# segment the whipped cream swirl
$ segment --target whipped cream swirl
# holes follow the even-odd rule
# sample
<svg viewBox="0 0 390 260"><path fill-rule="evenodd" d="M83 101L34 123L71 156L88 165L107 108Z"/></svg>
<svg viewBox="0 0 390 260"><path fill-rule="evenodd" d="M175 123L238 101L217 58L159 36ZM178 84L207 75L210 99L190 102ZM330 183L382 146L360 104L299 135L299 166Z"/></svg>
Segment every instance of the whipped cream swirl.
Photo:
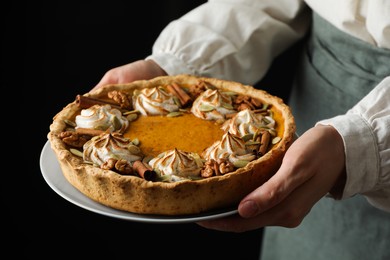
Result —
<svg viewBox="0 0 390 260"><path fill-rule="evenodd" d="M80 114L76 116L75 120L76 124L76 128L86 128L106 131L108 128L110 132L115 132L115 131L123 133L128 128L129 122L126 117L122 115L121 111L115 108L113 108L108 104L106 105L93 105L87 109L83 109Z"/></svg>
<svg viewBox="0 0 390 260"><path fill-rule="evenodd" d="M163 176L164 175L172 175L173 179L172 180L179 180L180 177L189 178L200 177L200 172L203 166L203 163L199 155L195 153L191 153L180 150L176 149L166 151L155 157L149 161L149 165ZM175 179L175 176L179 177Z"/></svg>
<svg viewBox="0 0 390 260"><path fill-rule="evenodd" d="M145 88L136 92L133 96L133 105L134 109L138 110L142 115L164 115L173 112L178 111L180 107L175 99L176 97L161 87L155 87L153 88Z"/></svg>
<svg viewBox="0 0 390 260"><path fill-rule="evenodd" d="M83 158L85 161L89 161L100 166L111 158L113 158L117 160L122 159L126 160L131 166L134 161L142 160L143 155L139 147L134 144L130 139L124 138L122 134L118 133L105 133L94 137L85 143L83 147Z"/></svg>
<svg viewBox="0 0 390 260"><path fill-rule="evenodd" d="M246 148L244 140L238 136L228 132L223 135L221 140L217 141L203 152L203 157L207 160L211 159L216 160L220 158L228 159L231 163L235 164L238 161L246 161L248 162L256 159L256 155L253 154L253 152Z"/></svg>
<svg viewBox="0 0 390 260"><path fill-rule="evenodd" d="M207 120L212 120L225 119L225 115L235 113L236 111L233 106L233 101L232 96L218 89L208 89L201 93L193 103L191 111L194 115L200 118Z"/></svg>
<svg viewBox="0 0 390 260"><path fill-rule="evenodd" d="M260 128L273 129L275 128L275 120L270 116L266 116L260 113L255 113L255 111L248 109L246 109L239 112L232 118L228 120L222 125L221 130L228 131L233 134L241 137L250 134L255 134Z"/></svg>

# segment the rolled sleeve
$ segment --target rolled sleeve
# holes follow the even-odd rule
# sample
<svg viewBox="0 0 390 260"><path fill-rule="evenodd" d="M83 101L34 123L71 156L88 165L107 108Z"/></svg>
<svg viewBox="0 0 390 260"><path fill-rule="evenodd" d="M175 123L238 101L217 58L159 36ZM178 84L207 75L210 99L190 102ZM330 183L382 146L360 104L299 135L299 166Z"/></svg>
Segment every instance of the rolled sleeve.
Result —
<svg viewBox="0 0 390 260"><path fill-rule="evenodd" d="M345 114L333 118L320 121L316 124L331 125L339 132L343 139L345 149L347 178L345 187L343 192L342 199L348 198L357 194L363 194L373 206L390 212L390 77L387 77L356 105Z"/></svg>
<svg viewBox="0 0 390 260"><path fill-rule="evenodd" d="M247 84L254 84L264 75L275 57L303 36L308 29L310 16L305 4L302 0L290 0L266 1L248 0L244 1L214 0L201 5L178 19L173 21L166 26L157 39L152 48L152 54L146 59L152 59L157 63L170 75L182 73L190 73L196 75L209 76L238 81Z"/></svg>

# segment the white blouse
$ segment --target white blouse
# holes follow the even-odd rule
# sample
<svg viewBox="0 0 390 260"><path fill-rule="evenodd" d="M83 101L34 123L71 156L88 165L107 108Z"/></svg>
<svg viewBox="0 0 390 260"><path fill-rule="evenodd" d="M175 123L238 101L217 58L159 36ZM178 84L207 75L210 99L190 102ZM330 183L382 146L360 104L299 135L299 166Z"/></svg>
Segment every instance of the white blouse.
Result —
<svg viewBox="0 0 390 260"><path fill-rule="evenodd" d="M153 59L170 75L183 73L214 77L238 81L250 85L254 84L264 76L275 57L303 37L310 25L310 8L341 30L378 47L390 49L390 0L277 0L210 0L170 23L161 33L153 46L152 53L147 59ZM390 213L390 74L363 99L345 114L317 123L334 125L343 138L345 145L347 176L347 181L343 195L344 199L359 193L365 195L371 204ZM356 144L366 149L356 149Z"/></svg>

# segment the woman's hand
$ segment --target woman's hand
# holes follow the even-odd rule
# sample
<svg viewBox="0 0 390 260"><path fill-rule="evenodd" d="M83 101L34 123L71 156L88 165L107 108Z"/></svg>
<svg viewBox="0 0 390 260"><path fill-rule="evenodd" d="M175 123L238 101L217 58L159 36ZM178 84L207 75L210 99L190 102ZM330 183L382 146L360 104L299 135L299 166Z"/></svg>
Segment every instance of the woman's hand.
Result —
<svg viewBox="0 0 390 260"><path fill-rule="evenodd" d="M117 84L128 83L137 80L145 80L153 78L158 76L162 76L167 75L165 71L160 67L154 61L150 60L140 60L118 67L112 69L106 72L100 81L91 91L95 90L100 87L104 85L111 84Z"/></svg>
<svg viewBox="0 0 390 260"><path fill-rule="evenodd" d="M286 153L281 166L274 176L261 186L246 196L240 203L238 207L238 215L220 219L198 222L199 225L211 229L234 232L242 232L257 229L266 226L273 226L294 227L298 226L309 212L315 203L335 187L344 186L345 172L345 159L343 142L341 137L333 127L329 126L316 126L307 131L293 143Z"/></svg>

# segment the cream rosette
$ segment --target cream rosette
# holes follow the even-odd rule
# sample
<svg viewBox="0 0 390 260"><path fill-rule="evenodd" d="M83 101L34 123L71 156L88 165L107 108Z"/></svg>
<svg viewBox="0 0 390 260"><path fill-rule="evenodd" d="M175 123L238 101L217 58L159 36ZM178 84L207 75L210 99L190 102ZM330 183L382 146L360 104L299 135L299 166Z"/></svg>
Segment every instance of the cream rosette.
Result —
<svg viewBox="0 0 390 260"><path fill-rule="evenodd" d="M85 143L83 147L83 157L84 161L88 161L100 166L112 158L117 160L122 159L127 161L131 166L134 161L142 160L143 155L139 147L130 140L124 137L118 133L106 133L94 137Z"/></svg>
<svg viewBox="0 0 390 260"><path fill-rule="evenodd" d="M224 92L218 89L207 89L200 95L197 98L193 103L191 111L194 115L200 118L207 120L221 120L225 119L225 115L234 113L238 112L233 108L233 101L232 97L228 92Z"/></svg>
<svg viewBox="0 0 390 260"><path fill-rule="evenodd" d="M203 152L203 157L207 160L211 159L216 160L221 158L229 160L231 163L237 167L241 167L252 160L256 159L256 155L254 155L252 151L246 148L245 141L238 136L228 132L223 135L221 140L217 141Z"/></svg>
<svg viewBox="0 0 390 260"><path fill-rule="evenodd" d="M178 102L175 96L168 92L162 87L155 87L151 88L147 88L134 92L133 99L133 105L134 109L139 111L143 115L147 116L148 115L164 115L173 112L178 111L180 107Z"/></svg>
<svg viewBox="0 0 390 260"><path fill-rule="evenodd" d="M275 121L272 117L268 115L264 115L253 110L246 109L239 112L232 118L228 120L222 125L221 129L227 132L227 131L235 135L242 137L248 135L257 133L258 129L264 128L267 129L275 129L275 125L276 125Z"/></svg>
<svg viewBox="0 0 390 260"><path fill-rule="evenodd" d="M164 152L150 160L148 164L157 172L158 172L161 177L167 181L177 181L182 179L195 178L200 177L200 173L203 166L203 163L199 155L195 153L186 152L175 148L169 151Z"/></svg>
<svg viewBox="0 0 390 260"><path fill-rule="evenodd" d="M128 128L129 122L126 117L122 115L121 111L115 108L113 108L109 105L94 105L87 109L84 109L75 118L76 128L85 128L105 131L109 129L111 133L116 131L122 133Z"/></svg>

